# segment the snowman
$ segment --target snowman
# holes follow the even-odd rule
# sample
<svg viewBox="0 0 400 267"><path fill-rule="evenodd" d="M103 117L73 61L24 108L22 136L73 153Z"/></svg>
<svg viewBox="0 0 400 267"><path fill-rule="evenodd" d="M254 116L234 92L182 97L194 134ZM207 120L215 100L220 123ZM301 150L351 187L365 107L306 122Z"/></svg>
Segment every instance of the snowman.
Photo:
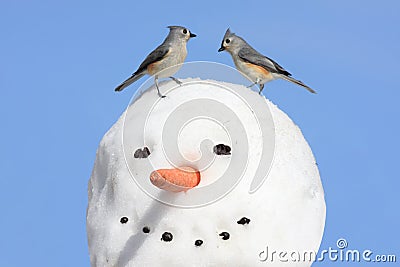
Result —
<svg viewBox="0 0 400 267"><path fill-rule="evenodd" d="M170 80L159 84L167 98L158 98L153 85L145 83L120 118L104 136L99 146L88 190L87 231L91 266L312 266L322 238L325 220L325 200L317 166L311 150L298 127L286 115L267 99L238 82L240 74L228 67L201 62L187 68L182 68L184 77L196 77L200 69L208 73L205 77L181 79L181 86ZM223 72L225 81L218 77Z"/></svg>

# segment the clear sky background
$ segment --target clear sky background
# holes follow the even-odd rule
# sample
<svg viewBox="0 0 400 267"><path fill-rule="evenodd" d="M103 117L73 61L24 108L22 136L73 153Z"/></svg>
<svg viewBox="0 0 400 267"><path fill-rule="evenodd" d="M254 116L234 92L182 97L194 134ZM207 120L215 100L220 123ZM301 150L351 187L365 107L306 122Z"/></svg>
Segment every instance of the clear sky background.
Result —
<svg viewBox="0 0 400 267"><path fill-rule="evenodd" d="M399 50L400 44L400 3L396 1L185 1L178 2L162 1L94 1L56 1L0 0L0 110L1 114L0 163L1 168L0 191L1 215L0 266L89 266L85 224L87 200L87 183L91 173L98 144L104 134L120 116L140 82L116 95L114 88L134 71L149 52L162 42L168 32L167 25L184 25L199 36L189 42L187 61L206 60L233 65L229 54L216 52L227 26L244 38L259 51L272 58L292 73L318 91L317 96L284 81L268 83L264 93L299 125L312 148L320 169L327 205L327 220L321 249L335 248L337 238L346 238L351 249L367 249L383 254L396 254L400 262L399 156L400 114ZM313 266L365 266L365 263L337 263L323 262Z"/></svg>

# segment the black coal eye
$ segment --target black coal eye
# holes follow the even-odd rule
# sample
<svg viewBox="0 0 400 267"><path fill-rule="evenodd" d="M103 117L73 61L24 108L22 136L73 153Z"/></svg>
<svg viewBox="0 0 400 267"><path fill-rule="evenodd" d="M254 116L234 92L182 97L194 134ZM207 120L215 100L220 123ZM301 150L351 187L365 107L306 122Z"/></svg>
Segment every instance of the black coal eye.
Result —
<svg viewBox="0 0 400 267"><path fill-rule="evenodd" d="M225 41L226 43L230 43L230 39L226 39Z"/></svg>
<svg viewBox="0 0 400 267"><path fill-rule="evenodd" d="M187 34L187 29L183 29L183 34Z"/></svg>

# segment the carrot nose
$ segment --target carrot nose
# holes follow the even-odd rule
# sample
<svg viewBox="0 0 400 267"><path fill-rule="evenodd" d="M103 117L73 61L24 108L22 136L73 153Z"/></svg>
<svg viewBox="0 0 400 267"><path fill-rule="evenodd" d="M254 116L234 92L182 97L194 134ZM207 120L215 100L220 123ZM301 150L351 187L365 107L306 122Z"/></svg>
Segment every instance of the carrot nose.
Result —
<svg viewBox="0 0 400 267"><path fill-rule="evenodd" d="M150 174L150 180L152 184L161 189L172 192L179 192L186 191L196 186L200 183L200 172L193 169L189 167L184 167L179 169L161 169L154 171Z"/></svg>

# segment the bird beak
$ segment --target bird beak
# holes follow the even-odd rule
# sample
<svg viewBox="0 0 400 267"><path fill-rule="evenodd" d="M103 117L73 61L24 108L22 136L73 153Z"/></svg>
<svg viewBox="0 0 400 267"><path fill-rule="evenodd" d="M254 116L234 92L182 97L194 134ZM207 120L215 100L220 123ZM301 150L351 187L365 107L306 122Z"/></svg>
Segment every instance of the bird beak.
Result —
<svg viewBox="0 0 400 267"><path fill-rule="evenodd" d="M190 38L196 37L198 35L191 33L190 34Z"/></svg>
<svg viewBox="0 0 400 267"><path fill-rule="evenodd" d="M221 52L225 50L225 47L221 46L218 50L218 52Z"/></svg>

